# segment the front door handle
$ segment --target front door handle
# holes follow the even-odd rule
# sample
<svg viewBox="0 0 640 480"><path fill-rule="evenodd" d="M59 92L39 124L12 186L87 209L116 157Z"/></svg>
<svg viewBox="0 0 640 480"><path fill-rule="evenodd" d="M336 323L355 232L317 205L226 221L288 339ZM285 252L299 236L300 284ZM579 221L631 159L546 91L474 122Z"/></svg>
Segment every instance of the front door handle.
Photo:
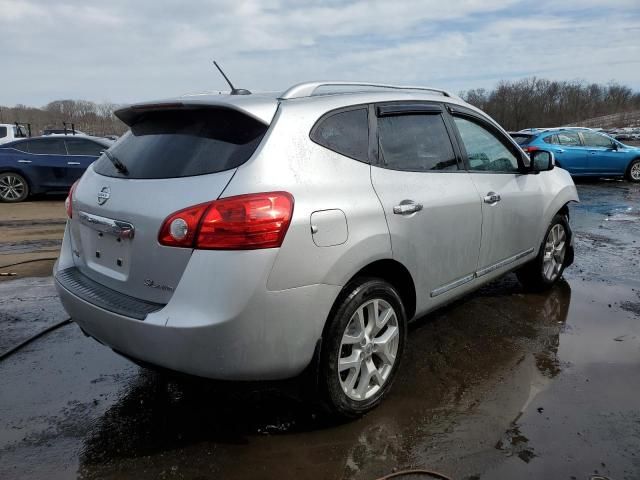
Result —
<svg viewBox="0 0 640 480"><path fill-rule="evenodd" d="M32 163L32 161L30 160L26 160L22 159L17 161L19 162L17 163Z"/></svg>
<svg viewBox="0 0 640 480"><path fill-rule="evenodd" d="M403 200L400 204L393 207L393 213L400 215L408 215L422 210L424 205L417 203L410 200Z"/></svg>
<svg viewBox="0 0 640 480"><path fill-rule="evenodd" d="M80 165L80 162L73 162L69 161L71 162L67 162L68 165Z"/></svg>
<svg viewBox="0 0 640 480"><path fill-rule="evenodd" d="M502 197L498 194L490 190L484 198L484 202L488 204L493 205L500 201Z"/></svg>

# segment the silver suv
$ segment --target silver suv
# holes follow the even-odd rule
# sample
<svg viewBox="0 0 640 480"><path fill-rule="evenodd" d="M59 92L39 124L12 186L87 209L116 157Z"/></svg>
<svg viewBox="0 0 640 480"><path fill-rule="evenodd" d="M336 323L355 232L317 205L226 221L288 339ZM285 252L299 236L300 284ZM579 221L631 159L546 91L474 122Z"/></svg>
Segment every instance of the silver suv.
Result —
<svg viewBox="0 0 640 480"><path fill-rule="evenodd" d="M293 377L312 369L321 389L318 397L333 413L355 417L375 407L392 386L404 349L408 322L515 269L524 285L539 289L553 286L573 259L572 236L568 221L568 204L579 199L569 173L553 166L553 155L540 150L528 157L499 125L485 114L446 91L428 88L333 82L299 84L280 94L196 95L161 102L134 104L115 113L131 130L99 158L72 189L67 200L68 218L61 254L53 272L65 308L85 333L134 361L207 378L231 380L273 380Z"/></svg>

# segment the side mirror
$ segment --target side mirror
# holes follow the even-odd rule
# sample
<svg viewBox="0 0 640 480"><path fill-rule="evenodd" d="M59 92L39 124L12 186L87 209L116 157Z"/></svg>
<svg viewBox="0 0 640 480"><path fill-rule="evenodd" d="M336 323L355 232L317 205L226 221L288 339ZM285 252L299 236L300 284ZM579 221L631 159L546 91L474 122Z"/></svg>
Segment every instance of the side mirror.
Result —
<svg viewBox="0 0 640 480"><path fill-rule="evenodd" d="M544 171L548 171L553 169L555 165L555 160L553 152L542 150L535 150L530 153L530 158L531 160L529 170L532 173L538 173Z"/></svg>

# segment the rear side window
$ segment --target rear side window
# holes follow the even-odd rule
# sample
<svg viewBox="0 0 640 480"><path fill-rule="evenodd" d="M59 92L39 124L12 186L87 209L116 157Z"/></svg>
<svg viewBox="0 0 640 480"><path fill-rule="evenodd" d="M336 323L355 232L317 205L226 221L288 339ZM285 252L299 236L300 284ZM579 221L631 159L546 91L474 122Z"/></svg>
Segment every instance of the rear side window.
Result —
<svg viewBox="0 0 640 480"><path fill-rule="evenodd" d="M386 116L378 118L380 166L386 168L397 170L416 171L430 171L457 170L458 166L451 142L441 114L419 114L415 115Z"/></svg>
<svg viewBox="0 0 640 480"><path fill-rule="evenodd" d="M0 138L3 138L7 136L7 128L5 127L0 127Z"/></svg>
<svg viewBox="0 0 640 480"><path fill-rule="evenodd" d="M69 155L74 155L99 156L102 151L107 149L108 147L101 145L98 143L90 140L77 138L66 138L65 140L67 148Z"/></svg>
<svg viewBox="0 0 640 480"><path fill-rule="evenodd" d="M560 145L569 146L580 146L581 144L578 134L576 133L566 132L568 133L561 133L557 134L558 142Z"/></svg>
<svg viewBox="0 0 640 480"><path fill-rule="evenodd" d="M193 176L220 172L237 167L249 159L260 143L268 127L262 123L242 113L228 109L195 109L166 110L143 113L131 126L131 130L123 135L108 151L127 167L128 175L121 174L106 156L101 156L94 165L95 172L105 176L143 179L171 178Z"/></svg>
<svg viewBox="0 0 640 480"><path fill-rule="evenodd" d="M31 140L20 144L33 154L62 155L66 155L67 153L64 142L64 139L60 138L47 138L43 139Z"/></svg>
<svg viewBox="0 0 640 480"><path fill-rule="evenodd" d="M543 139L544 142L550 144L557 144L559 143L557 135L553 134L554 135L550 135L544 138Z"/></svg>
<svg viewBox="0 0 640 480"><path fill-rule="evenodd" d="M366 108L345 111L333 114L321 120L313 129L310 136L313 141L326 148L351 158L364 162L368 162L368 112Z"/></svg>

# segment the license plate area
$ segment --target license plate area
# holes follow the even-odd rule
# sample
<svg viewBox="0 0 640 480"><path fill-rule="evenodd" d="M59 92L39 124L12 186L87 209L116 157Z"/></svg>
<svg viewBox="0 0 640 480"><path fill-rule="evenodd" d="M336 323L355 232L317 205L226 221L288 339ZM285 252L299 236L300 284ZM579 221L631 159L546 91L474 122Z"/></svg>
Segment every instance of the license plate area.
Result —
<svg viewBox="0 0 640 480"><path fill-rule="evenodd" d="M130 271L132 246L135 230L132 224L126 222L90 214L83 212L79 212L81 244L85 262L89 268L102 274L121 281L126 281Z"/></svg>

